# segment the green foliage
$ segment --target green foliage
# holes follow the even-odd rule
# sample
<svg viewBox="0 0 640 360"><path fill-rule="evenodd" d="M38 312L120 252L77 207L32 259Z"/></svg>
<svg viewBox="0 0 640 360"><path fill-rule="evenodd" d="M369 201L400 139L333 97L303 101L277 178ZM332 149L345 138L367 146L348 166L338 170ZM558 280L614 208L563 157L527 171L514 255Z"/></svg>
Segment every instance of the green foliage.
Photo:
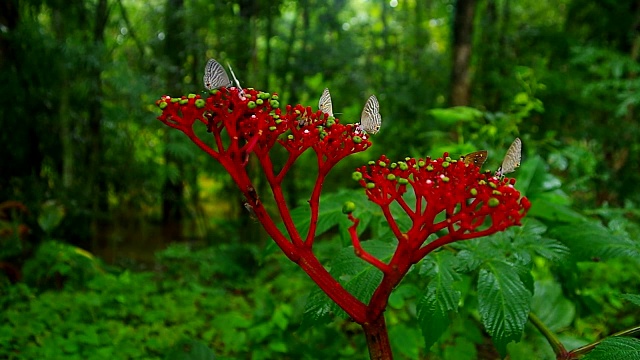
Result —
<svg viewBox="0 0 640 360"><path fill-rule="evenodd" d="M594 350L584 357L585 360L619 360L623 359L636 360L640 359L640 340L634 338L622 337L611 337L602 341Z"/></svg>
<svg viewBox="0 0 640 360"><path fill-rule="evenodd" d="M318 358L360 358L352 355L362 352L364 344L358 339L353 346L335 325L320 332L316 329L297 333L303 295L310 290L310 284L303 274L295 272L290 264L271 261L265 264L261 272L238 277L235 271L225 272L219 264L238 250L225 248L191 251L174 246L165 253L157 254L167 271L178 270L177 261L185 262L186 267L183 272L98 274L86 283L86 287L79 289L66 288L60 291L45 291L39 294L34 289L22 284L13 285L2 297L0 322L0 357L27 359L100 359L110 357L121 359L197 359L210 359L214 351L217 359L250 358L262 359L283 358L295 359L308 358L311 353ZM211 266L196 266L202 262L209 262ZM256 250L243 249L251 254Z"/></svg>

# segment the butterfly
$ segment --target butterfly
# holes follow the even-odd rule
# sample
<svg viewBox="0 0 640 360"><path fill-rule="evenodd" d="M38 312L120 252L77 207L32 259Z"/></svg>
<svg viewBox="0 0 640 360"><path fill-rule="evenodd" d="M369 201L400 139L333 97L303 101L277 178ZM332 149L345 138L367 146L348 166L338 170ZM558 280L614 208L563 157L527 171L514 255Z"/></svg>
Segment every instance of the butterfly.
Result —
<svg viewBox="0 0 640 360"><path fill-rule="evenodd" d="M462 161L467 165L475 164L477 167L481 167L485 163L487 159L488 153L486 150L479 150L481 151L476 151L463 156L462 157Z"/></svg>
<svg viewBox="0 0 640 360"><path fill-rule="evenodd" d="M214 59L210 59L207 64L205 68L205 72L203 78L204 85L207 90L217 89L221 87L228 87L232 85L232 84L226 72L222 66Z"/></svg>
<svg viewBox="0 0 640 360"><path fill-rule="evenodd" d="M505 174L513 172L520 166L521 158L522 143L520 139L516 138L511 145L508 150L501 165L496 172L495 176L500 177Z"/></svg>
<svg viewBox="0 0 640 360"><path fill-rule="evenodd" d="M331 96L328 88L325 88L319 100L319 109L324 113L330 116L333 116L332 103Z"/></svg>
<svg viewBox="0 0 640 360"><path fill-rule="evenodd" d="M363 130L367 133L375 134L379 131L381 123L381 116L379 112L379 104L377 99L375 95L371 95L365 104L364 108L361 115L361 120L358 129Z"/></svg>

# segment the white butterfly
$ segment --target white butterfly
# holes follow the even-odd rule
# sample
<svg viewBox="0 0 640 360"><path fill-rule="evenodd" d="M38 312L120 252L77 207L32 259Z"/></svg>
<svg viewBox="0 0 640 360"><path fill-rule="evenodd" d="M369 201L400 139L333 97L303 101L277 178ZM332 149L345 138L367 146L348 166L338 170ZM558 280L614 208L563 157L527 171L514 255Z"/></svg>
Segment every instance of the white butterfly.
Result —
<svg viewBox="0 0 640 360"><path fill-rule="evenodd" d="M501 165L496 172L495 176L500 177L508 173L514 172L520 165L521 161L521 157L522 143L520 139L516 138L511 145L508 150Z"/></svg>
<svg viewBox="0 0 640 360"><path fill-rule="evenodd" d="M222 66L214 59L210 59L207 64L205 68L205 72L203 78L204 85L206 89L210 90L215 89L222 87L228 87L232 84L226 72Z"/></svg>
<svg viewBox="0 0 640 360"><path fill-rule="evenodd" d="M377 99L375 95L371 95L367 101L362 112L360 124L358 126L358 130L363 130L367 133L371 134L375 134L379 131L381 124L381 116L379 112L379 104Z"/></svg>
<svg viewBox="0 0 640 360"><path fill-rule="evenodd" d="M325 88L319 100L319 109L324 113L330 116L333 116L332 103L332 101L330 93L328 88Z"/></svg>

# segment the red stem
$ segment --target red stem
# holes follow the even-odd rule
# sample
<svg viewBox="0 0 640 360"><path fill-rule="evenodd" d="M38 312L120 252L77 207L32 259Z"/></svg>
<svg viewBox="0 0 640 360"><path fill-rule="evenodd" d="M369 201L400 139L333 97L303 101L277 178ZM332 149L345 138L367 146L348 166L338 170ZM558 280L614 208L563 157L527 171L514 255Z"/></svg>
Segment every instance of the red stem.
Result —
<svg viewBox="0 0 640 360"><path fill-rule="evenodd" d="M351 214L349 214L348 217L353 223L348 229L354 249L355 255L374 266L380 270L384 273L390 273L390 266L386 264L373 256L364 250L361 245L359 238L357 234L357 227L360 221Z"/></svg>

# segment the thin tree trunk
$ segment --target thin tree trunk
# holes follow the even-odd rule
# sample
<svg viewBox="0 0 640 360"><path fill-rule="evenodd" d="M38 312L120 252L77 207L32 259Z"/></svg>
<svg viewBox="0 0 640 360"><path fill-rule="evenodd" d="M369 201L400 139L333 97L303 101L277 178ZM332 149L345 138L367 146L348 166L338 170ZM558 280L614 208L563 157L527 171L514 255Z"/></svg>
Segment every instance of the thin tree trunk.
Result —
<svg viewBox="0 0 640 360"><path fill-rule="evenodd" d="M166 23L165 55L168 61L166 65L168 69L167 76L167 83L168 93L173 93L177 94L181 93L182 75L181 77L184 52L174 44L182 43L184 27L183 15L184 11L184 0L167 0L165 9ZM177 238L182 234L181 221L184 217L185 213L184 186L183 178L184 172L184 167L180 160L174 156L169 152L165 151L164 155L166 166L175 165L179 173L174 182L169 178L165 179L162 191L162 222L165 228L165 232L169 238Z"/></svg>
<svg viewBox="0 0 640 360"><path fill-rule="evenodd" d="M470 90L471 86L470 63L472 51L473 29L473 23L476 4L476 0L458 0L456 5L454 22L453 27L453 63L451 85L450 104L453 106L467 106L470 102Z"/></svg>

